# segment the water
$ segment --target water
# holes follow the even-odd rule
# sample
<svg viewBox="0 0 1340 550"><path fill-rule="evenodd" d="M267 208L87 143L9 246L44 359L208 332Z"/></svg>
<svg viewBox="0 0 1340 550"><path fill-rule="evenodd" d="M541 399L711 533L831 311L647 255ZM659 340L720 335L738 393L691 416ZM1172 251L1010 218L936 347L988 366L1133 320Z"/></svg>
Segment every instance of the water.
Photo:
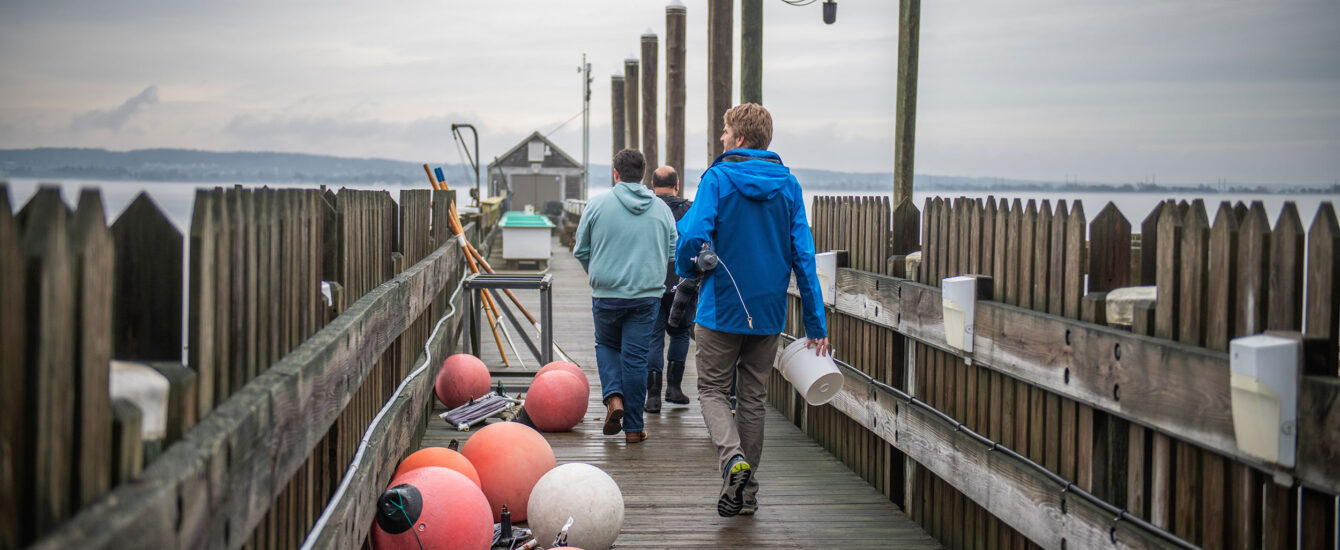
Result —
<svg viewBox="0 0 1340 550"><path fill-rule="evenodd" d="M54 182L46 179L8 179L10 205L16 212L26 203L41 185L57 185L66 203L73 209L82 189L96 188L101 190L105 214L110 225L140 193L146 193L181 232L186 236L189 232L194 197L197 189L230 188L238 185L248 188L319 188L320 184L282 183L205 183L69 180ZM385 190L390 192L393 199L398 200L400 189L422 189L418 187L340 185L331 188L337 190L341 187L364 190Z"/></svg>
<svg viewBox="0 0 1340 550"><path fill-rule="evenodd" d="M989 195L1001 198L1028 200L1081 201L1088 219L1092 221L1108 202L1114 203L1137 231L1139 225L1160 201L1167 199L1187 200L1204 199L1211 223L1221 201L1262 201L1273 225L1285 201L1294 201L1304 228L1309 228L1322 201L1336 202L1340 196L1321 194L1178 194L1154 193L1003 192L999 193L936 191L932 192L914 192L914 204L921 209L927 197L963 197L984 199ZM260 183L202 183L66 180L58 184L67 203L73 206L81 189L91 187L101 188L108 220L114 220L139 193L146 191L184 235L189 229L195 190L238 185L254 188L265 186L317 188L318 184ZM32 196L41 180L29 179L11 179L9 183L10 202L16 210ZM873 195L871 191L822 190L804 192L807 215L812 220L809 210L815 196ZM423 189L419 187L349 185L344 187L368 190L387 190L396 201L401 189ZM589 196L605 193L609 188L592 188ZM690 199L696 191L695 186L685 190Z"/></svg>

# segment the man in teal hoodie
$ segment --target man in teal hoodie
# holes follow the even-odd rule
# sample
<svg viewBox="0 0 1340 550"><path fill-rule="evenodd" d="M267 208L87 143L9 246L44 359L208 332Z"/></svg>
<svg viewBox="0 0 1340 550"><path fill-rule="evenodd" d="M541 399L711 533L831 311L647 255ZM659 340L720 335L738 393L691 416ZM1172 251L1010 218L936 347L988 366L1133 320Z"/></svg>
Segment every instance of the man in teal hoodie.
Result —
<svg viewBox="0 0 1340 550"><path fill-rule="evenodd" d="M829 353L824 308L816 274L813 239L806 219L801 186L776 154L766 150L772 138L772 119L766 108L747 102L725 112L722 139L725 150L701 178L693 206L677 224L681 235L676 254L676 272L682 277L702 277L696 320L698 387L702 414L719 455L723 481L717 507L720 516L751 515L757 508L758 481L753 475L761 462L767 384L786 317L788 284L794 273L801 300L807 343L818 354ZM720 263L708 273L699 273L694 260L705 243L714 248ZM726 396L738 372L737 411L732 415Z"/></svg>
<svg viewBox="0 0 1340 550"><path fill-rule="evenodd" d="M579 223L573 253L587 272L592 293L597 362L607 412L603 429L604 435L614 435L622 429L628 443L639 443L647 438L642 418L646 398L647 364L653 329L664 290L665 264L673 258L677 236L674 218L669 208L641 183L645 165L644 156L636 150L624 149L615 155L613 162L614 177L617 182L612 190L590 200Z"/></svg>

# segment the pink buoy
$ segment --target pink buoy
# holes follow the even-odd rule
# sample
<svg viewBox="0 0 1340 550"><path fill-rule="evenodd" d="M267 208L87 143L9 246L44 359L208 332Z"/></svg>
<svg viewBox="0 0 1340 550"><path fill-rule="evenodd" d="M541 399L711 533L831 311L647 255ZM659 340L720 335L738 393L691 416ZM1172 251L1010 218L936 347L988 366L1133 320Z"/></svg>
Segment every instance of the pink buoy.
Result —
<svg viewBox="0 0 1340 550"><path fill-rule="evenodd" d="M500 522L502 506L507 505L513 522L526 521L527 507L530 494L535 484L543 475L557 465L553 450L543 436L538 431L517 422L499 422L486 426L470 436L460 452L470 460L478 472L482 485L483 492L488 501L494 522Z"/></svg>
<svg viewBox="0 0 1340 550"><path fill-rule="evenodd" d="M476 470L470 461L458 452L444 447L427 447L411 454L402 461L393 475L393 479L409 471L417 468L434 466L443 467L459 472L471 480L478 487L482 485Z"/></svg>
<svg viewBox="0 0 1340 550"><path fill-rule="evenodd" d="M523 405L530 420L538 430L545 432L558 432L571 430L582 420L588 409L589 399L589 389L586 383L567 371L556 369L538 375L534 378L528 391Z"/></svg>
<svg viewBox="0 0 1340 550"><path fill-rule="evenodd" d="M468 354L455 354L445 360L435 380L435 395L449 409L458 407L489 392L491 384L490 374L484 363L476 357Z"/></svg>
<svg viewBox="0 0 1340 550"><path fill-rule="evenodd" d="M583 381L586 387L585 391L589 392L590 383L584 371L574 363L562 361L553 361L537 371L535 375L536 378L545 373L555 370L560 370L572 373Z"/></svg>
<svg viewBox="0 0 1340 550"><path fill-rule="evenodd" d="M493 523L487 499L473 481L457 471L441 467L429 466L414 469L394 478L390 486L378 499L376 515L370 533L372 547L377 550L392 550L430 548L449 550L476 550L490 547L493 534Z"/></svg>

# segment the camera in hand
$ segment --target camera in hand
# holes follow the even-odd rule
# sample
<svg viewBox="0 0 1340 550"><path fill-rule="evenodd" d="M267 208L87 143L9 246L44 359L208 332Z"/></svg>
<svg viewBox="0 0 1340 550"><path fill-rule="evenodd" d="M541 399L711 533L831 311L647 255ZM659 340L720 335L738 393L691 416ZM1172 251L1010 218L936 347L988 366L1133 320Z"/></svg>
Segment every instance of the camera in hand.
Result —
<svg viewBox="0 0 1340 550"><path fill-rule="evenodd" d="M696 277L690 278L681 278L679 283L673 288L675 293L670 311L668 315L667 324L672 327L678 328L692 324L697 304L702 277L715 268L718 263L717 255L710 247L710 243L704 243L699 255L693 259L700 274Z"/></svg>

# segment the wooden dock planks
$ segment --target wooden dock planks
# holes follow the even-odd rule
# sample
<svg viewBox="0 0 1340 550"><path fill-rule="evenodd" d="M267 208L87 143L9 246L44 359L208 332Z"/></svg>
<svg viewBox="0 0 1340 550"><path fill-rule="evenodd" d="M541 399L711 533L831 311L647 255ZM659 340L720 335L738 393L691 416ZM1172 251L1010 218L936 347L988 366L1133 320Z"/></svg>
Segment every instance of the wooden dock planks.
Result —
<svg viewBox="0 0 1340 550"><path fill-rule="evenodd" d="M825 426L817 442L776 410L769 408L763 460L757 471L761 484L759 513L752 518L718 518L714 503L720 486L717 461L698 407L693 348L683 386L692 398L689 406L665 405L660 414L646 414L646 424L652 438L638 445L625 445L622 437L603 437L599 432L604 409L600 402L592 336L589 289L577 261L557 248L551 266L557 291L554 295L556 340L583 367L594 387L585 420L572 432L545 434L560 462L588 462L607 471L619 484L625 498L625 520L617 544L623 548L794 548L865 547L940 548L938 544L898 510L897 504L878 487L878 470L885 461L879 455L880 442L829 406L811 408L807 425L814 429L821 422ZM422 445L445 446L452 439L463 441L470 434L451 431L440 421L432 417ZM768 389L775 407L795 409L794 391L775 373ZM877 350L860 342L871 334L843 324L832 336L844 339L838 348ZM533 310L537 292L518 292L518 297ZM497 369L497 354L486 355L486 363ZM823 451L827 445L836 445L833 455ZM514 368L501 371L523 373L528 369ZM880 223L878 216L868 216L874 225ZM830 317L835 324L847 322ZM896 471L902 472L899 458Z"/></svg>

